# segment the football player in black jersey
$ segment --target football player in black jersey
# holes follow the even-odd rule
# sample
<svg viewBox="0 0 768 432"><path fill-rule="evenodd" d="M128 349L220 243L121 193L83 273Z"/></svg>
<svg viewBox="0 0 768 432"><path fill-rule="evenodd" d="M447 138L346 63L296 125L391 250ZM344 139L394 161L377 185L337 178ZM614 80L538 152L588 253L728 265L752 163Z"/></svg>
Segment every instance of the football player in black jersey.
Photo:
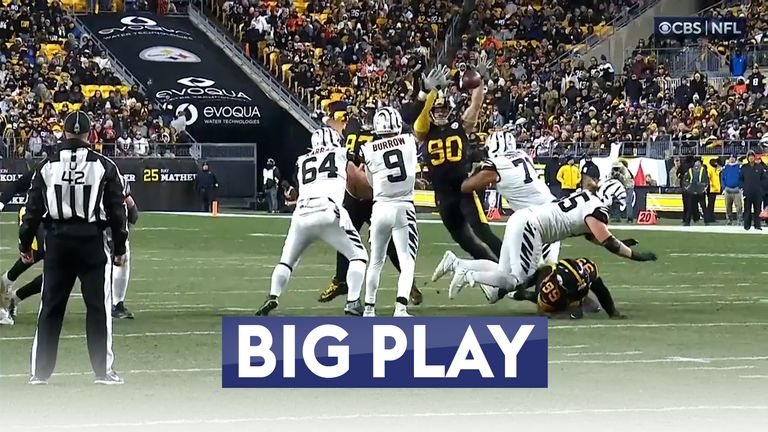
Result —
<svg viewBox="0 0 768 432"><path fill-rule="evenodd" d="M590 259L583 257L573 259L564 259L553 265L547 265L539 268L529 281L529 289L520 289L513 294L515 300L527 300L537 304L539 313L554 317L568 317L572 319L578 319L582 318L589 302L588 293L593 292L597 298L600 305L611 318L620 319L627 318L617 310L610 292L599 274L597 265Z"/></svg>
<svg viewBox="0 0 768 432"><path fill-rule="evenodd" d="M361 145L374 139L373 128L373 116L376 110L376 104L369 100L357 115L355 107L351 107L352 112L345 124L336 120L325 120L326 124L340 132L344 138L348 150L353 156L353 162L359 166L362 161L360 151ZM363 225L370 222L373 205L371 197L356 196L347 189L343 205L348 212L355 227L359 232ZM349 262L343 254L337 254L336 269L335 275L331 282L321 294L319 298L319 302L328 302L340 295L348 293L345 281ZM415 305L421 304L423 300L422 292L414 284L410 294L410 302ZM393 245L390 241L387 252L388 258L396 269L400 271L399 261Z"/></svg>
<svg viewBox="0 0 768 432"><path fill-rule="evenodd" d="M474 192L467 194L461 192L461 184L468 176L473 162L480 162L484 157L481 153L470 149L467 133L474 131L484 97L484 90L482 84L471 91L470 103L459 120L452 117L449 102L440 88L444 83L434 86L425 80L424 92L420 93L419 98L425 100L425 105L414 125L414 132L418 141L422 143L424 163L427 167L434 190L436 204L444 225L454 240L475 259L484 259L498 262L502 241L490 230L479 196ZM487 78L487 65L480 61L477 69L483 78Z"/></svg>

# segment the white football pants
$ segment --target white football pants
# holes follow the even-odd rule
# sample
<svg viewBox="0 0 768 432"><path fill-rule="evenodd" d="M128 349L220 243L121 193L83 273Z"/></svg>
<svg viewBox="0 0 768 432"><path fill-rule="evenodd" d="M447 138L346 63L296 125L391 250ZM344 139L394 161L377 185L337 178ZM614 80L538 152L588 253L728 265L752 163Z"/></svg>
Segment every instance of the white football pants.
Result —
<svg viewBox="0 0 768 432"><path fill-rule="evenodd" d="M316 198L299 203L293 215L288 233L284 245L279 263L272 275L271 294L277 296L281 295L287 283L291 273L299 262L302 254L311 244L318 240L322 240L342 254L351 262L347 276L348 294L348 301L359 300L368 256L358 232L354 227L346 210L325 198Z"/></svg>
<svg viewBox="0 0 768 432"><path fill-rule="evenodd" d="M374 203L372 212L369 235L371 246L371 258L366 275L366 290L365 303L370 306L375 305L380 279L380 274L386 259L386 253L388 245L391 238L395 247L400 264L400 273L398 281L397 298L408 299L415 278L415 261L418 250L419 240L415 209L412 202L392 202L380 201Z"/></svg>

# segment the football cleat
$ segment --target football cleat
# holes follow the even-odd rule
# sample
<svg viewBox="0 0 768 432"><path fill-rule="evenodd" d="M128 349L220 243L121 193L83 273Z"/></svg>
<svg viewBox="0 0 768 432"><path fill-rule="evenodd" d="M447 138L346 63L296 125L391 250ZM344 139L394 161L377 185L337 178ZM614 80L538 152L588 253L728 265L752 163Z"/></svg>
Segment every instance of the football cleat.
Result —
<svg viewBox="0 0 768 432"><path fill-rule="evenodd" d="M7 325L11 326L15 323L13 318L9 314L8 310L4 309L0 309L0 325Z"/></svg>
<svg viewBox="0 0 768 432"><path fill-rule="evenodd" d="M454 272L454 269L457 261L457 257L454 253L450 251L446 251L443 256L443 257L435 269L432 276L432 281L435 282L441 278L448 273Z"/></svg>
<svg viewBox="0 0 768 432"><path fill-rule="evenodd" d="M410 293L409 298L410 303L417 306L421 304L423 301L423 295L421 291L414 285L411 289Z"/></svg>
<svg viewBox="0 0 768 432"><path fill-rule="evenodd" d="M318 301L322 303L329 302L338 296L343 294L347 294L348 290L347 286L345 282L340 282L334 278L329 285L321 294Z"/></svg>
<svg viewBox="0 0 768 432"><path fill-rule="evenodd" d="M362 316L365 317L375 317L376 315L375 311L375 307L370 305L366 305Z"/></svg>
<svg viewBox="0 0 768 432"><path fill-rule="evenodd" d="M364 311L363 305L358 298L357 300L346 303L344 310L345 315L356 316L362 316Z"/></svg>
<svg viewBox="0 0 768 432"><path fill-rule="evenodd" d="M134 319L134 314L124 306L124 302L120 302L112 307L112 317L116 319Z"/></svg>
<svg viewBox="0 0 768 432"><path fill-rule="evenodd" d="M396 303L394 310L393 317L413 317L407 311L407 307L399 303Z"/></svg>
<svg viewBox="0 0 768 432"><path fill-rule="evenodd" d="M462 289L469 285L468 275L469 271L458 266L455 270L454 275L449 286L449 298L454 299Z"/></svg>
<svg viewBox="0 0 768 432"><path fill-rule="evenodd" d="M124 384L124 380L113 371L108 373L104 376L98 377L94 380L94 384L105 385L120 385Z"/></svg>
<svg viewBox="0 0 768 432"><path fill-rule="evenodd" d="M275 298L268 297L261 307L259 308L255 314L257 316L268 316L270 312L278 307L278 300Z"/></svg>
<svg viewBox="0 0 768 432"><path fill-rule="evenodd" d="M495 304L505 296L500 295L502 291L497 287L490 286L483 284L479 284L480 287L490 304ZM474 280L471 284L474 285Z"/></svg>
<svg viewBox="0 0 768 432"><path fill-rule="evenodd" d="M29 379L28 384L31 385L48 385L48 381L49 380L40 378L34 376Z"/></svg>
<svg viewBox="0 0 768 432"><path fill-rule="evenodd" d="M0 307L6 307L9 303L12 298L13 294L13 288L14 282L7 277L7 273L5 273L0 276Z"/></svg>

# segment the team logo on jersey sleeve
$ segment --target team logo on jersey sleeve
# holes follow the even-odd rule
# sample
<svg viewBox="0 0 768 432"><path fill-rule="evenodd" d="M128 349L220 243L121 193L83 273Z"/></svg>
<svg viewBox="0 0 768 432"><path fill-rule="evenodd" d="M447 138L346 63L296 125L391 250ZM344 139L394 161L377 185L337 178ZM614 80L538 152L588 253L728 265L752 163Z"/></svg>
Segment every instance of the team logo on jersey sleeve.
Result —
<svg viewBox="0 0 768 432"><path fill-rule="evenodd" d="M458 129L459 127L459 126L458 122L453 122L450 127L453 129Z"/></svg>

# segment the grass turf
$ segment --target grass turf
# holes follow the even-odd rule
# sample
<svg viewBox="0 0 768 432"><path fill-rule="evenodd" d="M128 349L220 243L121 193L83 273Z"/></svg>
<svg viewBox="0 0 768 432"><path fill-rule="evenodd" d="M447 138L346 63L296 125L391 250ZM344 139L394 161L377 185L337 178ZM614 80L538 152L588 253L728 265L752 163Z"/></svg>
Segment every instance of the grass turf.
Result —
<svg viewBox="0 0 768 432"><path fill-rule="evenodd" d="M473 427L480 420L513 418L516 424L549 425L611 425L629 420L623 430L644 426L655 419L677 431L700 421L702 425L763 425L768 413L768 327L764 236L749 235L644 231L619 232L619 238L632 237L661 256L658 263L625 262L579 238L565 241L561 257L589 256L595 259L622 312L630 316L628 321L610 321L603 312L578 322L550 321L550 388L546 390L264 390L221 390L220 385L220 316L225 315L251 315L268 293L270 273L280 254L288 218L223 218L145 214L131 235L132 266L127 304L136 314L136 321L114 321L116 367L126 380L125 387L94 388L84 341L84 308L80 298L71 298L60 347L57 374L46 389L27 386L28 361L38 299L22 303L17 326L0 328L0 395L14 395L4 402L12 430L34 428L56 430L55 424L81 430L106 426L131 430L184 430L213 423L214 430L250 430L253 423L272 425L265 430L336 428L350 419L371 420L368 427L375 430L402 421L413 427ZM441 224L420 224L421 242L417 265L417 280L425 295L425 305L411 310L417 315L529 315L535 312L531 304L504 301L489 307L480 293L466 290L454 301L447 300L447 281L440 286L426 282L445 249L457 250ZM326 245L316 244L305 253L277 310L283 315L341 315L343 299L322 305L315 300L334 272L334 256ZM4 272L15 260L16 229L12 215L5 214L0 225L0 261ZM391 313L396 274L387 264L379 297L379 314ZM40 265L24 274L17 287L38 273ZM502 236L502 225L493 228Z"/></svg>

